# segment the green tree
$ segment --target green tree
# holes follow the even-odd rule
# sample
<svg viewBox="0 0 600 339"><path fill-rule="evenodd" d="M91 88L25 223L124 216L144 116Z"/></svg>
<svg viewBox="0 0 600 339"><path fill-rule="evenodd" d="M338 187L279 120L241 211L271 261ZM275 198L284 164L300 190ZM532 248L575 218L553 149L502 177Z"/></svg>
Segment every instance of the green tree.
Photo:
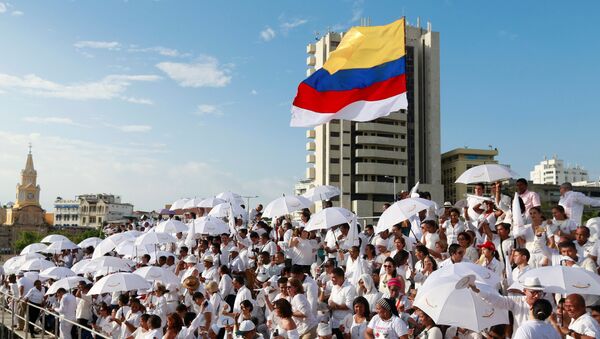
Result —
<svg viewBox="0 0 600 339"><path fill-rule="evenodd" d="M15 248L18 254L23 248L30 244L39 242L43 237L44 236L40 234L35 232L30 232L26 231L20 233L19 237L15 243Z"/></svg>

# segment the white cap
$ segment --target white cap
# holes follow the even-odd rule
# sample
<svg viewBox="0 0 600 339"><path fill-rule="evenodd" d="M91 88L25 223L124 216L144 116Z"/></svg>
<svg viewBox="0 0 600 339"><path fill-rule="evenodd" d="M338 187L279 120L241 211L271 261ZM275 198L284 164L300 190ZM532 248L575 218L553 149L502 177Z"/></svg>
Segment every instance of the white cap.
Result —
<svg viewBox="0 0 600 339"><path fill-rule="evenodd" d="M381 238L378 238L376 241L376 246L387 246L388 244L386 240Z"/></svg>
<svg viewBox="0 0 600 339"><path fill-rule="evenodd" d="M247 332L251 331L255 329L255 325L254 324L251 320L245 320L240 323L238 330L242 332Z"/></svg>
<svg viewBox="0 0 600 339"><path fill-rule="evenodd" d="M213 263L214 261L214 259L212 255L208 254L203 257L203 261L207 261Z"/></svg>
<svg viewBox="0 0 600 339"><path fill-rule="evenodd" d="M197 263L197 260L195 256L193 255L188 255L184 260L185 263Z"/></svg>
<svg viewBox="0 0 600 339"><path fill-rule="evenodd" d="M240 251L238 247L235 246L233 247L228 251L233 252L237 252L239 253Z"/></svg>
<svg viewBox="0 0 600 339"><path fill-rule="evenodd" d="M332 329L329 323L322 323L322 322L318 324L317 331L317 335L320 336L327 336L332 335Z"/></svg>

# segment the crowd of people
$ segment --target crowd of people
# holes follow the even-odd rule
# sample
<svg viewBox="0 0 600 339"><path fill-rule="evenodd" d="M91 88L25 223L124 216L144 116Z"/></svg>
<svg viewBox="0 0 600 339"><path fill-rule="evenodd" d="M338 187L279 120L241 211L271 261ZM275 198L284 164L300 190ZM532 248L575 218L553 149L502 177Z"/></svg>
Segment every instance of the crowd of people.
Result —
<svg viewBox="0 0 600 339"><path fill-rule="evenodd" d="M458 203L446 202L438 208L437 204L377 234L375 225L361 221L357 226L347 223L316 231L307 231L312 212L304 208L297 220L284 216L270 220L263 218L262 204L231 221L231 232L213 236L197 234L192 240L183 233L176 233L177 242L162 244L155 257L149 254L131 258L135 269L148 266L162 267L177 276L179 283L164 284L157 279L150 289L94 295L87 294L105 272L90 272L72 289L59 288L53 295L45 293L54 280L33 280L23 271L3 276L4 306L16 305L16 312L25 315L26 302L54 311L60 318L30 306L27 314L31 322L43 322L51 330L60 321L60 338L91 338L95 335L85 330L78 332L67 319L92 329L109 338L270 338L277 339L440 338L600 338L600 305L598 296L591 295L547 293L537 277L520 279L527 271L544 266L580 267L597 275L600 262L600 219L588 221L589 228L582 223L583 205L600 206L600 202L575 191L569 183L561 185L561 200L547 215L543 212L538 194L528 190L526 179L518 179L515 186L516 201L505 194L501 183L475 185L474 194ZM420 288L437 269L461 262L472 262L486 268L502 282L491 292L470 284L469 288L493 307L510 310L510 321L479 331L435 322L433 317L412 304ZM94 247L64 251L48 258L68 268L93 255ZM112 233L137 231L149 233L158 221L147 220L110 229ZM165 217L190 222L208 212L205 208ZM398 199L411 199L410 193L403 192ZM515 202L521 214L513 215ZM358 227L357 236L353 236L352 227ZM36 329L30 325L29 332L35 335ZM26 322L20 321L18 325L22 330ZM483 196L487 187L491 196ZM114 251L106 255L120 256ZM325 209L333 204L325 202Z"/></svg>

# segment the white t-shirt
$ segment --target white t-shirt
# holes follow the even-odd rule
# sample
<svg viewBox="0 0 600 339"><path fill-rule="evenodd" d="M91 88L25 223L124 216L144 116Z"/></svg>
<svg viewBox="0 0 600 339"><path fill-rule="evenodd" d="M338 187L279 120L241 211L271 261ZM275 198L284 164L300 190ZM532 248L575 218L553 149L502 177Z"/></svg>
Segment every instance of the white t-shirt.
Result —
<svg viewBox="0 0 600 339"><path fill-rule="evenodd" d="M399 317L392 315L392 317L386 321L382 320L379 315L375 315L368 324L368 328L372 328L375 339L376 338L396 339L404 335L408 334L408 327Z"/></svg>
<svg viewBox="0 0 600 339"><path fill-rule="evenodd" d="M560 339L561 337L551 324L538 320L528 320L521 325L514 334L513 339Z"/></svg>
<svg viewBox="0 0 600 339"><path fill-rule="evenodd" d="M600 325L590 314L586 313L576 319L572 319L570 324L568 328L578 333L596 338L600 338ZM572 336L567 335L566 338L569 339L573 339Z"/></svg>

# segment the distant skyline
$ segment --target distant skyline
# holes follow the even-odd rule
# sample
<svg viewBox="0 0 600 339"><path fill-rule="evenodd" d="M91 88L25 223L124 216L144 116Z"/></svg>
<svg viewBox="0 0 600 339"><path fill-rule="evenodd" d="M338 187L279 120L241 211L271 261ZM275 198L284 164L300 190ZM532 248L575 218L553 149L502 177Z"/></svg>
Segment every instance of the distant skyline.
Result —
<svg viewBox="0 0 600 339"><path fill-rule="evenodd" d="M599 47L592 40L600 31L594 19L600 4L589 0L570 4L556 1L536 2L509 1L497 3L478 1L314 1L292 2L104 1L0 2L0 101L0 203L15 201L15 190L31 141L43 208L51 212L55 197L73 198L84 193L113 193L142 210L157 209L181 197L207 197L226 190L261 197L250 201L266 203L284 193L292 194L295 181L305 178L305 128L289 128L290 108L298 83L305 78L306 45L329 30L344 31L367 16L373 25L384 25L404 15L411 24L432 22L433 31L440 31L442 152L459 147L481 148L498 147L500 163L509 164L520 175L529 179L529 171L546 156L556 155L566 163L586 167L591 181L600 178L600 158L596 154L599 118L596 100L600 69L597 65Z"/></svg>

